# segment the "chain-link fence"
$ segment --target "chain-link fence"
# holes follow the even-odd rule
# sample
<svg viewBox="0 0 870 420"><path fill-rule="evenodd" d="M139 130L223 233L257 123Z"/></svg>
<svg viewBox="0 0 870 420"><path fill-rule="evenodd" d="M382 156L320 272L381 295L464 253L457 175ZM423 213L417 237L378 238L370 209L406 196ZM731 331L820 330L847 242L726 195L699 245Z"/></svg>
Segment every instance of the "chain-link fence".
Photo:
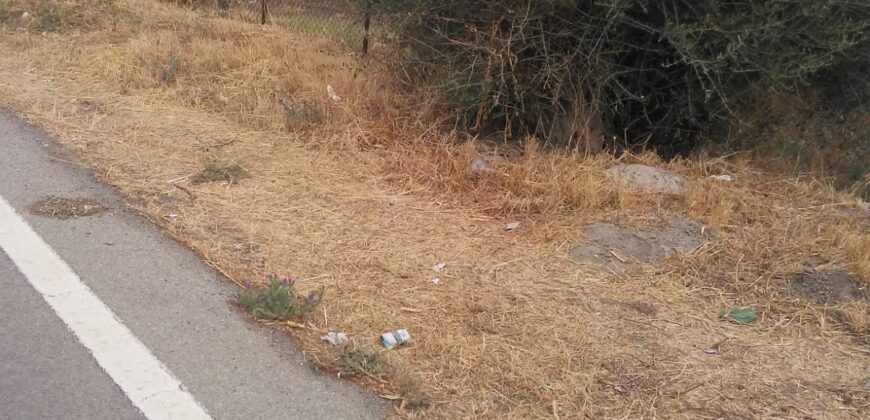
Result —
<svg viewBox="0 0 870 420"><path fill-rule="evenodd" d="M362 50L365 35L363 14L355 6L351 0L210 0L216 8L226 10L230 17L248 22L270 24L286 27L292 31L335 39L345 44L350 48Z"/></svg>

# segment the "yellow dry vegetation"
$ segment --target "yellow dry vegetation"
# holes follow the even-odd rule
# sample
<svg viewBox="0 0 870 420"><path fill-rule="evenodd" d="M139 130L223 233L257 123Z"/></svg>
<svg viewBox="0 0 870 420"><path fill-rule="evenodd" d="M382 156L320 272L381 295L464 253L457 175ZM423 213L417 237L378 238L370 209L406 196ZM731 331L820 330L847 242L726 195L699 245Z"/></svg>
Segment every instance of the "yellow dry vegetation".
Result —
<svg viewBox="0 0 870 420"><path fill-rule="evenodd" d="M521 149L467 140L432 123L431 102L413 96L374 62L390 57L384 46L365 64L337 40L275 25L260 26L209 10L192 10L150 0L90 0L81 2L13 1L0 6L4 22L0 36L0 103L55 135L75 159L130 197L131 205L236 282L261 281L271 272L296 276L304 291L326 285L326 300L313 316L286 326L315 364L341 373L341 351L319 340L323 331L346 331L356 348L375 350L390 369L356 377L356 381L397 402L395 416L434 418L639 418L865 418L870 398L870 308L866 299L823 305L790 294L789 281L811 261L824 261L824 267L847 270L865 288L870 282L870 225L865 204L812 178L785 178L758 172L739 157L662 162L651 154L622 157L619 162L665 166L693 181L684 194L663 195L634 193L608 182L604 170L619 161L609 156L585 157L527 142ZM660 224L668 214L700 219L720 240L622 274L568 259L566 249L583 241L581 227L600 221L635 227ZM381 351L377 335L396 327L408 327L414 342L397 350ZM751 307L761 315L757 322L746 327L718 319L719 308ZM243 176L224 182L193 182L204 168L229 168ZM482 156L491 158L485 171L469 171L469 162ZM705 178L713 173L734 175L730 184ZM325 94L329 83L344 100L334 103ZM512 221L523 222L517 231L504 229ZM437 262L447 263L444 273L431 270ZM704 353L712 345L720 354Z"/></svg>

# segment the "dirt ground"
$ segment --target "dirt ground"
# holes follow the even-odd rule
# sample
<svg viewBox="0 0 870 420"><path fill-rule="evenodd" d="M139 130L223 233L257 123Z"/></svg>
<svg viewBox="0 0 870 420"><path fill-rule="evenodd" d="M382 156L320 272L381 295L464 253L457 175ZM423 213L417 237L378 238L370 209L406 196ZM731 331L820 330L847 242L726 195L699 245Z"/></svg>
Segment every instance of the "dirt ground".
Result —
<svg viewBox="0 0 870 420"><path fill-rule="evenodd" d="M521 147L496 146L478 141L458 142L456 135L426 121L430 105L395 85L390 74L372 62L361 63L341 40L279 25L258 26L210 10L191 10L149 0L116 0L89 9L61 2L13 2L0 6L0 104L52 132L74 157L127 195L133 206L237 283L262 283L270 272L295 276L303 292L325 286L326 299L315 314L280 326L296 337L313 364L358 381L396 403L395 417L450 418L760 418L865 418L870 401L870 304L864 299L817 298L818 281L839 288L840 280L801 278L809 261L828 260L821 269L844 273L861 294L870 284L870 231L866 203L810 178L761 173L741 157L662 161L651 154L585 157L527 142ZM666 193L635 191L608 179L607 169L619 164L642 164L669 169L689 181L683 190ZM411 344L384 351L378 334L401 326L411 331ZM760 318L744 326L719 318L720 309L751 308ZM346 331L352 346L344 351L319 339L327 331ZM572 259L572 250L591 246L606 260ZM486 170L470 170L471 162L489 156ZM624 241L604 243L596 232L610 232ZM325 93L329 83L344 100L334 103ZM711 174L731 174L733 183L708 179ZM507 230L505 224L518 221L520 228Z"/></svg>

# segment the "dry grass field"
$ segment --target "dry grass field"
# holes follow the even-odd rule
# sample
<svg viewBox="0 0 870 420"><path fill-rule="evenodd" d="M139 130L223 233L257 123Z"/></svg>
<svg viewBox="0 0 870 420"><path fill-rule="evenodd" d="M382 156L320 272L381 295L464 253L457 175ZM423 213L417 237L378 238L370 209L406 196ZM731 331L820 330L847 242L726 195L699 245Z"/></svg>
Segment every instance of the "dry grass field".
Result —
<svg viewBox="0 0 870 420"><path fill-rule="evenodd" d="M316 312L297 322L274 324L293 335L314 365L359 383L396 402L395 417L448 418L865 418L870 410L870 223L867 204L816 179L763 173L739 156L661 161L654 154L586 157L546 148L529 139L519 148L466 138L435 125L430 102L408 93L381 64L391 53L379 44L366 63L353 53L354 32L314 31L319 17L289 18L265 27L245 20L243 10L192 9L150 0L31 1L0 2L0 104L55 135L74 159L126 194L133 206L238 284L263 282L269 273L296 276L303 291L325 286L326 298ZM673 216L700 221L708 238L701 246L654 262L636 263L614 251L631 269L617 270L568 258L572 245L588 243L583 227L604 222L640 231L665 224ZM638 193L607 180L606 168L629 162L667 168L688 178L691 186L677 194ZM378 342L380 332L406 326L414 341L388 352ZM755 309L760 319L744 326L719 317L720 309L736 306ZM326 331L346 331L352 342L349 348L332 347L319 338ZM470 171L470 162L487 157L485 170ZM331 85L344 100L330 101L325 86ZM733 183L708 179L711 174L731 174ZM505 230L505 223L520 221L519 229ZM443 272L432 271L438 262L447 264Z"/></svg>

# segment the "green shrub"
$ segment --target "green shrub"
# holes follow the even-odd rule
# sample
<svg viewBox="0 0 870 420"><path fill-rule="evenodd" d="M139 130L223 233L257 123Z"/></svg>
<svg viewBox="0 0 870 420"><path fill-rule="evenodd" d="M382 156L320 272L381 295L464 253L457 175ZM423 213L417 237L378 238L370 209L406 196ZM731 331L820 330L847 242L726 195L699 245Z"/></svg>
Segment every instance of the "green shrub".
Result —
<svg viewBox="0 0 870 420"><path fill-rule="evenodd" d="M268 286L263 288L249 286L239 295L239 304L250 312L258 319L285 320L303 316L321 303L324 293L324 288L311 292L306 296L299 296L295 290L295 281L291 278L278 279L276 275L270 275Z"/></svg>
<svg viewBox="0 0 870 420"><path fill-rule="evenodd" d="M578 112L586 117L585 123L599 121L608 131L637 142L649 142L667 154L688 149L696 143L703 130L730 117L753 87L761 86L770 91L796 91L813 84L849 86L851 96L865 102L869 91L865 70L870 66L870 2L847 0L384 0L376 3L381 12L405 17L400 29L413 82L437 88L459 123L473 130L502 132L509 136L533 134L556 141L572 141L557 126L561 119L577 119Z"/></svg>

